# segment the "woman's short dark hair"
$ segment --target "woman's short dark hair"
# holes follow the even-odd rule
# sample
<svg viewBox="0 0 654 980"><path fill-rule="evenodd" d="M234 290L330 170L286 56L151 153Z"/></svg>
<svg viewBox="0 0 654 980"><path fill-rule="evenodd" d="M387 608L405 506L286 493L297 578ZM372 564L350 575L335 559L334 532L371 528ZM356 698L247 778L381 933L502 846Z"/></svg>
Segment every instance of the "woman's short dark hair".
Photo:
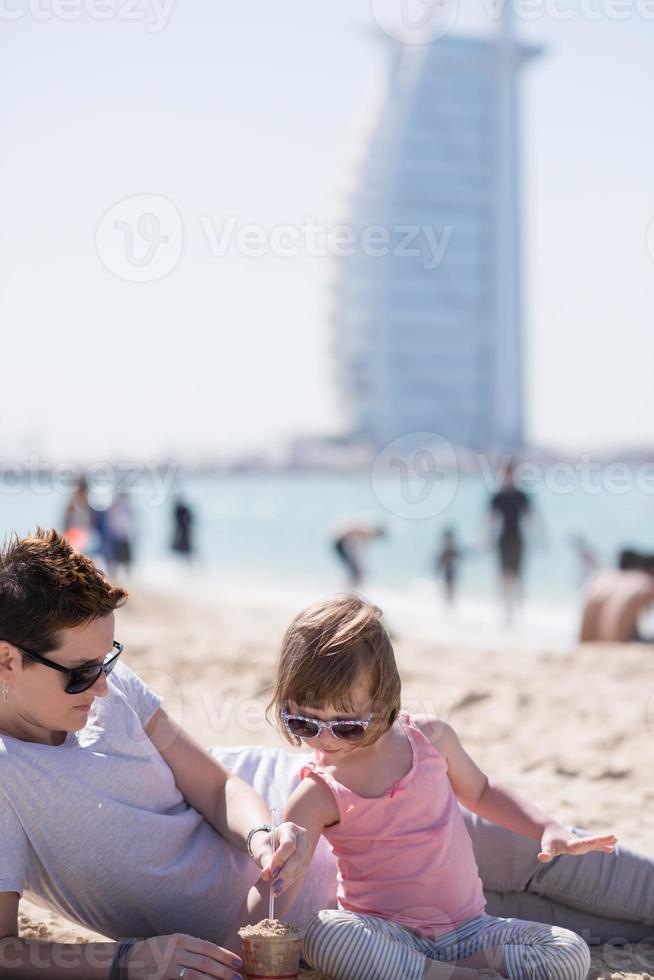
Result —
<svg viewBox="0 0 654 980"><path fill-rule="evenodd" d="M103 572L86 556L74 550L64 537L55 530L37 529L33 534L22 538L13 534L0 549L0 638L13 645L42 655L59 647L59 630L85 625L114 611L126 601L128 592L110 584ZM22 664L26 668L32 661L23 655Z"/></svg>

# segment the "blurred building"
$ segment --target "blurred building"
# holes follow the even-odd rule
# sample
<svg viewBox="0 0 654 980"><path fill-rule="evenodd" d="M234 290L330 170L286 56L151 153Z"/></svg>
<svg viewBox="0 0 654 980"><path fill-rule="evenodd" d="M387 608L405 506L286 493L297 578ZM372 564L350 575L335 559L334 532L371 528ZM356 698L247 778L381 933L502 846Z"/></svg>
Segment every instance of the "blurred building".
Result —
<svg viewBox="0 0 654 980"><path fill-rule="evenodd" d="M513 42L507 19L490 38L447 37L426 45L399 45L394 49L388 90L374 125L349 205L349 221L358 235L355 254L338 259L333 338L337 385L342 401L346 427L354 438L369 438L377 447L407 433L434 431L456 445L484 449L517 449L523 444L523 392L517 96L520 69L535 50Z"/></svg>

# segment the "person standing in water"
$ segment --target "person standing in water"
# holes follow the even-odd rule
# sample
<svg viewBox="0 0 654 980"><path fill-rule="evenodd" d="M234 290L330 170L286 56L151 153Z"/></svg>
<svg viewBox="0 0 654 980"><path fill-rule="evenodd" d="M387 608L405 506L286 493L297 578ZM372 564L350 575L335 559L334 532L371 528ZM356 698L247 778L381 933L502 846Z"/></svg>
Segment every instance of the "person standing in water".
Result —
<svg viewBox="0 0 654 980"><path fill-rule="evenodd" d="M66 538L73 547L80 551L85 551L91 548L93 544L93 535L95 528L95 515L89 501L89 488L85 477L80 477L66 505L63 516L63 528Z"/></svg>
<svg viewBox="0 0 654 980"><path fill-rule="evenodd" d="M114 576L120 572L126 575L130 574L133 558L133 541L135 526L134 514L127 494L123 492L118 494L112 502L107 512L106 520L111 552L110 570Z"/></svg>
<svg viewBox="0 0 654 980"><path fill-rule="evenodd" d="M491 529L495 534L495 542L500 568L502 595L507 626L512 623L516 605L522 600L522 580L524 549L523 526L531 522L532 508L527 494L518 486L515 475L515 465L511 462L506 469L501 489L493 495L490 501L490 517Z"/></svg>
<svg viewBox="0 0 654 980"><path fill-rule="evenodd" d="M171 545L172 551L190 562L193 558L194 550L193 532L194 516L192 510L181 497L177 497L174 502L173 513L173 535Z"/></svg>
<svg viewBox="0 0 654 980"><path fill-rule="evenodd" d="M437 575L443 578L444 590L444 598L446 606L452 607L455 599L455 591L458 575L460 560L465 556L456 541L455 530L451 527L446 527L443 532L440 547L436 555L435 565Z"/></svg>

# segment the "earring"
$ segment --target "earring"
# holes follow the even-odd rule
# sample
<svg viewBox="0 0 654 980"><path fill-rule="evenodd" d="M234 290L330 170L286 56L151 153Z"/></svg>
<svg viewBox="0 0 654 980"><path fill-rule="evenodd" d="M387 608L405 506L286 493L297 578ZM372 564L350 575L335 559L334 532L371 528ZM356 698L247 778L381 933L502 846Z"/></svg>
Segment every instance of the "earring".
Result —
<svg viewBox="0 0 654 980"><path fill-rule="evenodd" d="M8 689L4 684L3 686L3 703L6 704L8 703Z"/></svg>

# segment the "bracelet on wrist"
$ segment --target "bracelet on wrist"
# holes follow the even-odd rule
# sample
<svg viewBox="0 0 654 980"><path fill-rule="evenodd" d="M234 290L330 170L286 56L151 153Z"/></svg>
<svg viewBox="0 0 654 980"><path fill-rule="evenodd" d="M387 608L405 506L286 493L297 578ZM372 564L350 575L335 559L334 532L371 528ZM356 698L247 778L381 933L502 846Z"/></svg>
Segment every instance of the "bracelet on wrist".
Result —
<svg viewBox="0 0 654 980"><path fill-rule="evenodd" d="M270 833L272 829L270 824L264 824L259 826L252 828L247 835L246 844L247 851L251 859L255 860L251 845L253 836L259 832L265 832Z"/></svg>
<svg viewBox="0 0 654 980"><path fill-rule="evenodd" d="M132 948L139 939L133 938L121 941L118 945L112 964L109 980L128 980L128 961Z"/></svg>

